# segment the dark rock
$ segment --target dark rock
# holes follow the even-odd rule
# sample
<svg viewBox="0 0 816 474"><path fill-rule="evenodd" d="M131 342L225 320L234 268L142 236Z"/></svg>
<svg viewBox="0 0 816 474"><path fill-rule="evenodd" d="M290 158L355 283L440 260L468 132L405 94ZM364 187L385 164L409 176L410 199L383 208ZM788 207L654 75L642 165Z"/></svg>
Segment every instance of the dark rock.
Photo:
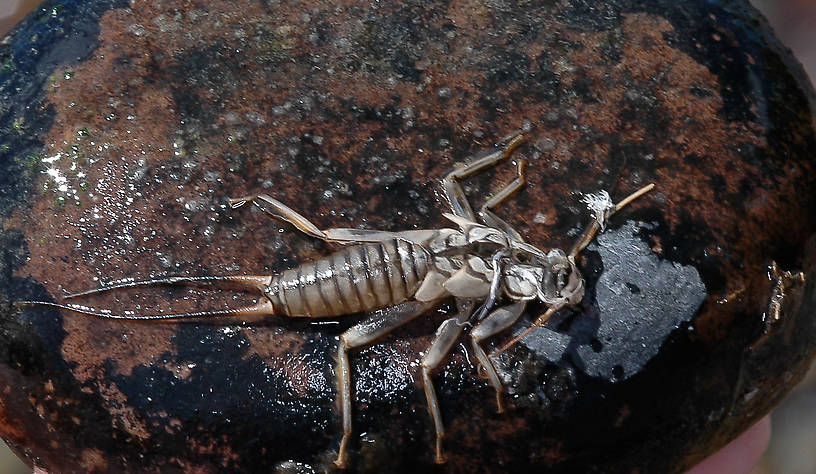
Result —
<svg viewBox="0 0 816 474"><path fill-rule="evenodd" d="M658 188L613 217L610 227L580 258L589 289L579 309L564 312L495 360L508 389L508 413L497 415L492 392L461 345L435 378L448 432L446 465L433 466L433 427L427 414L417 364L449 304L351 357L356 387L351 471L387 472L675 472L690 467L766 414L800 378L816 351L816 198L814 94L800 67L746 2L579 2L329 3L223 2L157 0L132 9L125 0L64 0L47 3L0 44L0 434L29 463L54 472L306 472L329 470L340 435L334 375L337 336L362 315L317 324L275 317L259 322L156 324L100 320L39 307L16 308L13 300L59 301L63 295L122 278L144 278L162 274L272 274L332 250L254 212L230 210L225 198L264 191L325 226L394 229L447 227L437 181L446 172L515 130L526 130L529 186L499 210L529 241L542 248L568 248L590 219L580 195L607 189L616 200L650 181ZM119 311L190 310L240 305L240 294L158 288L91 297L81 303ZM466 189L475 204L514 176L509 163L470 181ZM534 304L521 324L490 342L498 349L544 309Z"/></svg>

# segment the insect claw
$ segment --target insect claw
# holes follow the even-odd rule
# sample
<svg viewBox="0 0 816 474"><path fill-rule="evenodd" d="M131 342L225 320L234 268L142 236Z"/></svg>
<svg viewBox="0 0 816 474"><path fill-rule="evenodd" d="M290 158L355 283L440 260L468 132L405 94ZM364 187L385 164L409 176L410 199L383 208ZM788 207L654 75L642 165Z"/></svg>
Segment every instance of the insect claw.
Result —
<svg viewBox="0 0 816 474"><path fill-rule="evenodd" d="M340 469L347 469L348 465L346 457L346 449L347 439L345 435L341 441L341 442L337 458L333 462L336 467Z"/></svg>
<svg viewBox="0 0 816 474"><path fill-rule="evenodd" d="M437 437L436 443L435 464L446 464L446 459L443 453L442 446L442 436Z"/></svg>
<svg viewBox="0 0 816 474"><path fill-rule="evenodd" d="M246 204L254 200L255 196L245 196L238 198L229 198L228 201L232 209L236 209L241 207Z"/></svg>
<svg viewBox="0 0 816 474"><path fill-rule="evenodd" d="M501 138L494 146L497 147L505 147L511 150L507 151L508 156L512 151L517 146L524 141L523 130L517 130L510 133Z"/></svg>
<svg viewBox="0 0 816 474"><path fill-rule="evenodd" d="M502 395L502 392L497 390L495 396L496 396L497 410L497 414L501 414L505 413L505 407Z"/></svg>

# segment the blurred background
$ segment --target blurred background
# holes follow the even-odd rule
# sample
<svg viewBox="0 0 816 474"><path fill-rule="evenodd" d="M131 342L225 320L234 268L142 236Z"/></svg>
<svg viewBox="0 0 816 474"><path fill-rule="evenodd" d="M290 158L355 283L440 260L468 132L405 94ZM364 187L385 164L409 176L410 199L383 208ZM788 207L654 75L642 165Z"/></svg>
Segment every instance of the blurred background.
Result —
<svg viewBox="0 0 816 474"><path fill-rule="evenodd" d="M773 414L773 433L770 447L759 465L754 470L752 474L816 474L816 367L813 367L804 381ZM813 81L816 76L816 0L752 0L751 2L765 14L782 42L789 47L802 63ZM41 0L0 0L0 38L4 37L11 28L38 5ZM30 472L25 465L0 442L0 474L21 474Z"/></svg>
<svg viewBox="0 0 816 474"><path fill-rule="evenodd" d="M814 365L805 379L772 414L772 434L771 443L765 456L751 474L816 474L816 365ZM788 46L803 65L812 82L816 82L816 0L750 0L753 5L762 11L769 21L781 41Z"/></svg>

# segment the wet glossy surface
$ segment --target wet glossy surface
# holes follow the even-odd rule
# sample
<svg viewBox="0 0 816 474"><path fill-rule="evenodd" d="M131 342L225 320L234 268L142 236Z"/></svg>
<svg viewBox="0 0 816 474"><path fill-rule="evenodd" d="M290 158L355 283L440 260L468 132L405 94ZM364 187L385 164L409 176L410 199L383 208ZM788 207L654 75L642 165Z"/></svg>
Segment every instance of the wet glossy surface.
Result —
<svg viewBox="0 0 816 474"><path fill-rule="evenodd" d="M590 288L579 310L564 312L496 361L508 385L509 413L497 416L490 386L479 378L463 345L435 378L446 424L448 464L433 466L433 433L417 373L419 359L448 305L351 357L355 381L353 470L488 472L532 469L565 472L671 471L691 465L764 414L803 373L816 345L814 154L813 92L798 68L742 3L606 2L603 6L582 4L320 4L283 9L275 2L252 3L239 11L219 4L160 1L131 10L125 2L61 2L16 30L0 49L0 223L2 227L0 362L2 436L31 462L57 472L120 471L291 472L328 469L340 435L334 380L336 337L360 316L317 324L274 317L260 323L152 324L103 321L41 309L13 310L9 300L54 299L113 279L171 274L271 273L326 254L333 249L253 212L229 210L226 197L267 192L324 226L351 226L395 230L444 226L437 181L446 171L516 129L526 129L529 186L499 211L534 245L568 248L589 219L580 195L605 189L618 199L649 181L659 187L613 218L612 226L583 255L581 266ZM120 310L180 310L241 304L230 296L191 291L140 290L88 300L86 304ZM514 175L508 164L472 181L466 189L475 205ZM775 260L782 271L805 271L805 284L771 281L767 267ZM769 321L773 299L782 303L778 321Z"/></svg>

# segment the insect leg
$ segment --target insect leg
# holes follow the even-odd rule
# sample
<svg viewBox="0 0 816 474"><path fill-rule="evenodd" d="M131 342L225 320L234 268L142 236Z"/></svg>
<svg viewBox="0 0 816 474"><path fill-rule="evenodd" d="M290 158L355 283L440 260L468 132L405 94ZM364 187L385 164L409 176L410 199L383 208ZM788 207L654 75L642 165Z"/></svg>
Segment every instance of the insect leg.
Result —
<svg viewBox="0 0 816 474"><path fill-rule="evenodd" d="M347 447L352 431L351 406L351 376L348 355L349 350L366 345L422 314L437 304L435 301L427 302L409 301L399 305L376 311L366 320L350 328L340 336L340 342L338 348L338 362L337 373L338 387L343 424L343 434L335 463L339 467L345 467L347 463Z"/></svg>
<svg viewBox="0 0 816 474"><path fill-rule="evenodd" d="M412 241L426 239L431 235L424 235L434 231L415 231L393 232L377 230L349 228L338 228L320 229L302 215L279 201L267 195L260 194L229 199L232 208L237 208L251 202L264 212L275 218L290 223L302 232L312 237L329 242L334 242L342 244L355 244L363 242L380 242L397 238L404 237Z"/></svg>
<svg viewBox="0 0 816 474"><path fill-rule="evenodd" d="M289 223L293 225L302 232L310 236L323 240L328 240L328 237L310 221L300 214L279 201L265 194L261 194L228 199L231 207L235 209L251 202L263 211L273 217Z"/></svg>
<svg viewBox="0 0 816 474"><path fill-rule="evenodd" d="M478 214L481 219L486 225L500 230L506 234L510 238L519 242L524 242L522 236L505 221L494 213L492 209L499 205L512 195L524 187L526 183L525 169L527 162L524 160L518 160L517 175L516 179L507 185L498 192L489 198L481 207Z"/></svg>
<svg viewBox="0 0 816 474"><path fill-rule="evenodd" d="M442 440L445 434L439 406L431 375L449 353L451 348L463 330L466 322L470 316L476 301L470 300L456 300L459 311L457 315L444 321L438 328L434 339L421 362L424 388L430 415L434 423L436 435L436 450L435 461L440 464L445 461L442 452Z"/></svg>
<svg viewBox="0 0 816 474"><path fill-rule="evenodd" d="M476 217L458 181L467 177L487 167L492 166L500 161L508 158L513 152L523 141L523 137L519 134L509 138L507 144L502 148L496 150L481 158L477 159L463 167L454 170L448 173L442 180L442 188L450 204L452 213L457 216L476 222Z"/></svg>
<svg viewBox="0 0 816 474"><path fill-rule="evenodd" d="M498 412L502 413L504 410L501 394L503 390L503 386L496 371L494 366L481 346L481 341L501 332L513 325L520 317L526 306L526 302L522 301L501 307L492 312L484 319L476 325L470 333L472 346L476 357L485 370L490 381L496 391L496 397Z"/></svg>

